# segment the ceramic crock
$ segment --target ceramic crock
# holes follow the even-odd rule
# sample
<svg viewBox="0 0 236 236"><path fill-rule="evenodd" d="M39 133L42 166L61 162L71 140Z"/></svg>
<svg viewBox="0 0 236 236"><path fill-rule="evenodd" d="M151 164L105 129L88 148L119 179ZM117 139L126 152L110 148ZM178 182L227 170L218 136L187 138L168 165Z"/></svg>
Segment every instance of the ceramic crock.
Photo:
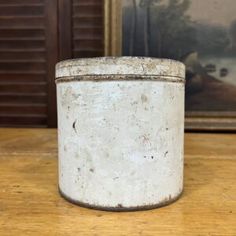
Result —
<svg viewBox="0 0 236 236"><path fill-rule="evenodd" d="M185 68L183 64L174 60L147 58L122 57L118 58L102 58L78 59L63 61L56 65L56 73L58 116L59 171L59 191L68 200L82 206L106 210L123 211L149 209L165 205L175 201L183 191L183 145L184 123L184 96Z"/></svg>

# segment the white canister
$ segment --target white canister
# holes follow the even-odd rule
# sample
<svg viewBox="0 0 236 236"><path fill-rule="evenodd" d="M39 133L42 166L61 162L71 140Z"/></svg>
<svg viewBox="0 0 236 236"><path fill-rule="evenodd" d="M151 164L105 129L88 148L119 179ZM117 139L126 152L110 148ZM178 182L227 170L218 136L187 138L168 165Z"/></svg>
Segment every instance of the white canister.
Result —
<svg viewBox="0 0 236 236"><path fill-rule="evenodd" d="M79 59L63 61L57 64L56 72L58 114L59 175L59 189L62 196L74 203L88 207L106 210L123 211L149 209L169 204L179 197L183 189L183 148L184 126L184 102L185 68L183 64L176 61L164 59L121 57L119 58L105 58Z"/></svg>

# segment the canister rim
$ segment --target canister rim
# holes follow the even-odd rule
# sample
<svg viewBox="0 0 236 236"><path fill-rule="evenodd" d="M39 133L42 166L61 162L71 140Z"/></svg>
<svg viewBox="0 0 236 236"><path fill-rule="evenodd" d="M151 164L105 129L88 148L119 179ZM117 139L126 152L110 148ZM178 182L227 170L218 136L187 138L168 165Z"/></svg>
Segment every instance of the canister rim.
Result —
<svg viewBox="0 0 236 236"><path fill-rule="evenodd" d="M71 81L71 77L82 76L93 76L102 77L106 76L108 81L110 76L125 76L125 75L138 77L136 76L150 76L154 77L157 76L157 81L161 76L164 81L164 77L168 77L168 81L176 82L176 78L179 81L181 78L184 82L185 74L185 68L184 64L178 61L173 60L169 59L162 59L146 57L98 57L94 58L88 58L72 59L59 62L56 66L56 79L62 78L65 82L67 78Z"/></svg>

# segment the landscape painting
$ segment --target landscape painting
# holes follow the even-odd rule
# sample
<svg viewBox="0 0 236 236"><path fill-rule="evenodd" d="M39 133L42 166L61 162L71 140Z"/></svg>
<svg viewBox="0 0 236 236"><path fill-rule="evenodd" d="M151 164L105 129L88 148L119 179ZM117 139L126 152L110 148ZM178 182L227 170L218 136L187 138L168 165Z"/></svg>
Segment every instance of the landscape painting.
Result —
<svg viewBox="0 0 236 236"><path fill-rule="evenodd" d="M187 114L198 114L224 116L228 116L233 117L236 113L236 0L128 0L123 0L122 4L122 54L128 56L146 56L162 58L168 58L182 61L186 66L186 108Z"/></svg>

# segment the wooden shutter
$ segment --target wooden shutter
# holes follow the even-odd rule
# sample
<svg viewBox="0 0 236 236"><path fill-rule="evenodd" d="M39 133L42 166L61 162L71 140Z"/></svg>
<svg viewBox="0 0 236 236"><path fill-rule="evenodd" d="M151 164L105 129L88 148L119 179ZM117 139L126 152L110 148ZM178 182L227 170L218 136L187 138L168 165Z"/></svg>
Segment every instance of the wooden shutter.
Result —
<svg viewBox="0 0 236 236"><path fill-rule="evenodd" d="M55 97L54 76L54 65L57 59L57 32L56 22L57 6L55 0L1 0L0 3L0 126L55 126L55 118L49 118L55 115Z"/></svg>
<svg viewBox="0 0 236 236"><path fill-rule="evenodd" d="M88 57L104 56L104 46L103 27L104 23L103 18L103 4L104 4L102 0L72 0L72 50L72 54L74 58Z"/></svg>
<svg viewBox="0 0 236 236"><path fill-rule="evenodd" d="M29 126L52 127L56 127L56 102L54 76L55 64L58 60L73 58L104 56L103 17L103 0L0 0L0 126Z"/></svg>

